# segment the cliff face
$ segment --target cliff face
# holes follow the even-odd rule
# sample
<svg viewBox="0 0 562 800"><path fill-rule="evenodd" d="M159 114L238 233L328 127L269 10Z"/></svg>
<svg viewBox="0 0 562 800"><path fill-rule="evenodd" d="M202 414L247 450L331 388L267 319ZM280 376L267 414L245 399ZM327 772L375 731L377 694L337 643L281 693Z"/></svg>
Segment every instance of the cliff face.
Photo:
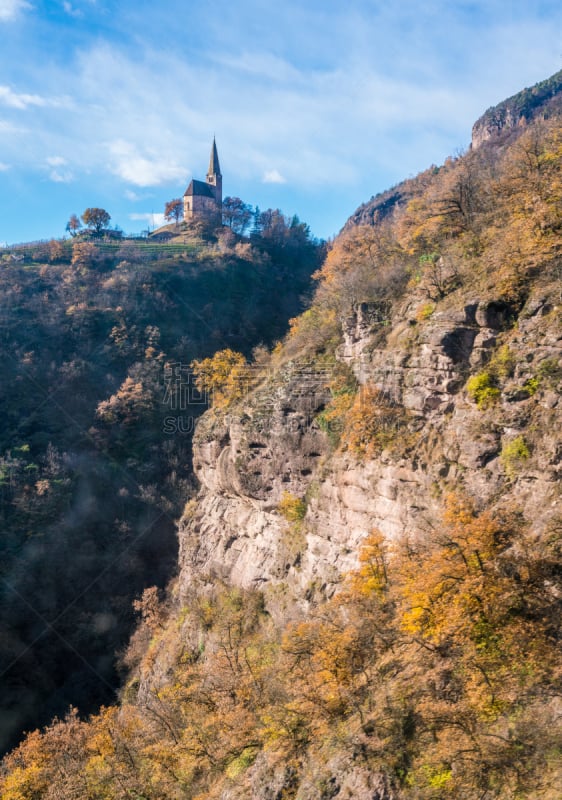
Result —
<svg viewBox="0 0 562 800"><path fill-rule="evenodd" d="M448 492L469 496L478 508L487 508L500 517L508 510L522 513L533 537L539 537L561 513L562 446L559 431L562 366L562 324L559 289L552 285L533 291L521 309L502 301L459 295L440 311L420 322L415 291L397 307L383 332L375 304L361 304L343 321L343 340L336 357L353 371L367 402L372 390L407 421L380 453L360 457L334 444L334 433L321 424L322 412L329 400L329 371L317 363L296 359L279 366L242 402L226 412L210 411L200 421L195 439L194 464L202 487L198 499L189 503L179 527L180 551L179 603L186 608L192 602L194 587L211 591L217 581L247 589L260 588L274 626L304 619L326 598L338 593L344 574L357 567L361 547L369 533L378 528L386 542L436 535ZM224 788L220 798L281 798L287 792L297 800L352 797L358 800L397 800L403 796L386 773L363 765L357 748L335 749L329 761L311 755L296 770L282 759L274 769L266 753L261 753L245 775L244 783ZM500 351L508 363L501 385L501 398L487 408L479 407L466 389L468 376L482 374ZM141 684L140 700L149 706L160 681L166 682L166 663L160 659L160 671L154 668ZM286 496L302 501L303 516L297 523L282 513ZM321 776L328 782L320 795ZM189 628L180 639L189 640ZM521 451L512 445L523 441Z"/></svg>
<svg viewBox="0 0 562 800"><path fill-rule="evenodd" d="M486 111L475 123L472 130L472 148L476 149L489 140L496 140L500 137L519 127L524 127L530 120L538 118L546 118L555 113L559 112L562 105L562 71L559 71L548 79L522 91Z"/></svg>
<svg viewBox="0 0 562 800"><path fill-rule="evenodd" d="M202 487L197 503L190 503L180 525L180 588L184 600L194 580L213 581L216 577L244 588L259 587L273 594L274 586L288 586L292 599L302 606L318 593L333 594L343 573L355 566L360 543L374 527L390 539L431 529L437 522L447 490L464 491L482 505L519 507L539 532L548 518L558 511L561 449L555 421L560 412L557 378L545 383L532 395L527 388L542 363L558 364L562 354L562 331L556 298L539 293L531 296L519 313L501 301L462 298L421 323L415 319L415 298L410 297L396 312L385 342L380 345L380 328L368 304L359 305L343 323L343 340L336 357L352 369L361 387L375 387L407 416L407 425L377 458L360 458L333 448L317 417L328 400L327 374L313 364L286 363L242 404L226 413L210 412L199 425L195 439L194 463ZM500 341L508 345L515 368L503 384L501 403L484 411L466 394L467 377L481 370ZM297 534L277 509L285 491L304 500L307 509ZM505 459L506 446L522 434L531 455L511 466Z"/></svg>
<svg viewBox="0 0 562 800"><path fill-rule="evenodd" d="M266 654L274 637L278 662L290 671L283 684L265 681L253 696L252 714L267 683L274 700L260 718L247 766L214 791L216 797L385 800L438 797L437 787L457 781L458 794L474 800L484 795L463 758L479 735L477 760L496 770L497 755L487 752L490 736L509 744L514 713L530 713L519 735L542 738L553 713L545 659L558 633L546 628L536 665L527 660L533 647L518 643L551 618L557 599L550 552L561 521L562 447L558 430L562 384L561 246L559 121L554 118L520 131L514 148L509 139L431 169L361 208L328 252L311 308L301 316L263 369L258 367L244 398L234 393L228 406L212 408L199 422L194 439L194 466L200 485L199 496L188 503L179 526L180 558L177 599L188 620L154 647L151 667L142 671L138 699L150 709L177 672L179 642L187 643L199 664L201 684L213 683L217 649L230 646L207 611L197 617L189 609L220 602L220 592L236 589L263 602L262 636L257 651ZM353 587L369 558L371 609L357 608ZM458 611L451 601L459 580L451 565L459 556L470 577ZM503 120L515 120L520 109L542 108L543 89L522 102L507 103ZM329 722L297 730L302 709ZM384 628L384 613L401 613L393 639ZM433 606L445 597L444 618L432 628ZM531 693L520 695L522 675L536 676ZM439 574L431 599L417 589L435 578L436 564ZM541 567L518 566L522 553L531 553ZM490 797L511 798L517 791L490 788ZM486 710L479 704L490 688L489 675L496 686ZM497 771L502 787L513 752ZM494 629L490 621L499 607L507 611ZM538 575L536 595L521 586ZM276 750L277 736L299 746ZM467 739L457 747L449 737L452 729ZM440 633L450 616L456 620L446 637ZM363 653L372 654L377 666L367 668ZM362 625L369 618L375 628L367 635ZM512 684L501 705L495 697ZM551 775L547 763L533 773ZM249 665L250 682L255 687L256 671ZM353 630L362 644L353 651ZM302 680L293 693L293 674ZM406 695L412 704L402 717Z"/></svg>

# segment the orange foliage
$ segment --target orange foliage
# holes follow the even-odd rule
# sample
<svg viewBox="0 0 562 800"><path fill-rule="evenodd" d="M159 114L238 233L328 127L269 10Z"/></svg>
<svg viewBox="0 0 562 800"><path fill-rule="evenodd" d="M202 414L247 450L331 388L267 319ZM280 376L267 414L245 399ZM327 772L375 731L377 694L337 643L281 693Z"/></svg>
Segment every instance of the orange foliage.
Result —
<svg viewBox="0 0 562 800"><path fill-rule="evenodd" d="M381 223L377 226L356 226L343 233L337 238L329 252L321 269L313 276L320 282L315 301L321 306L341 310L346 310L355 304L366 301L382 301L394 297L404 285L406 273L404 266L404 254L395 239L391 227L387 224Z"/></svg>
<svg viewBox="0 0 562 800"><path fill-rule="evenodd" d="M345 416L343 430L341 439L342 447L361 457L373 457L384 449L396 443L407 424L407 414L403 407L393 402L382 392L374 387L363 386L355 397L349 410Z"/></svg>
<svg viewBox="0 0 562 800"><path fill-rule="evenodd" d="M214 356L201 360L194 360L191 364L194 373L196 386L203 393L208 396L210 402L217 408L224 408L243 397L252 385L253 376L244 356L228 348L217 352Z"/></svg>
<svg viewBox="0 0 562 800"><path fill-rule="evenodd" d="M335 752L361 755L370 772L383 772L406 800L434 800L448 796L476 800L483 797L511 800L514 796L555 798L548 790L556 775L551 759L554 737L551 698L561 677L556 648L559 610L553 588L559 556L555 534L541 543L528 541L515 516L476 512L466 500L450 497L442 524L430 537L390 546L376 530L365 539L357 569L349 575L340 592L305 619L287 624L280 643L259 593L223 588L197 598L181 624L181 638L173 617L168 628L152 627L157 641L175 643L176 656L168 655L168 677L153 689L148 682L138 703L104 710L84 724L74 715L32 735L5 760L0 780L0 795L8 800L60 797L123 800L136 796L156 800L251 795L246 776L259 755L261 770L291 764L298 773L301 764L317 757L321 763Z"/></svg>

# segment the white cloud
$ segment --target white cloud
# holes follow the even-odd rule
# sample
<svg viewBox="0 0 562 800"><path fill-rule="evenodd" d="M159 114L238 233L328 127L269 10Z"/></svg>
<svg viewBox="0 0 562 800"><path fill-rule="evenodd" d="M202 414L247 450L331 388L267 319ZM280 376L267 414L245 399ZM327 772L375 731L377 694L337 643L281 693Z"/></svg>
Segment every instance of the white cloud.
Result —
<svg viewBox="0 0 562 800"><path fill-rule="evenodd" d="M22 127L16 126L11 123L4 120L0 120L0 134L4 134L8 135L13 134L22 134L27 133L27 129Z"/></svg>
<svg viewBox="0 0 562 800"><path fill-rule="evenodd" d="M113 160L112 171L126 181L136 186L142 187L155 186L170 181L178 180L185 176L186 170L175 162L175 160L156 153L149 153L148 157L140 154L135 144L119 139L109 144L109 150Z"/></svg>
<svg viewBox="0 0 562 800"><path fill-rule="evenodd" d="M64 0L63 5L64 11L69 15L73 17L78 18L83 17L83 12L79 9L74 7L68 0Z"/></svg>
<svg viewBox="0 0 562 800"><path fill-rule="evenodd" d="M167 222L163 213L158 213L146 212L144 213L133 213L129 214L129 219L132 221L143 222L147 223L151 227L160 227L166 224Z"/></svg>
<svg viewBox="0 0 562 800"><path fill-rule="evenodd" d="M138 202L145 199L150 196L149 194L136 192L127 188L124 193L125 198L133 202Z"/></svg>
<svg viewBox="0 0 562 800"><path fill-rule="evenodd" d="M33 107L49 107L58 108L69 105L68 98L45 97L37 94L20 93L14 92L8 85L0 85L0 103L8 107L23 110Z"/></svg>
<svg viewBox="0 0 562 800"><path fill-rule="evenodd" d="M274 81L278 83L290 82L297 83L303 81L303 75L297 68L284 59L265 52L260 53L252 51L243 53L239 56L234 56L219 54L215 55L216 62L224 66L229 70L236 70L252 76L262 81Z"/></svg>
<svg viewBox="0 0 562 800"><path fill-rule="evenodd" d="M31 4L25 0L0 0L0 21L13 21L21 11L32 8Z"/></svg>
<svg viewBox="0 0 562 800"><path fill-rule="evenodd" d="M272 169L274 170L269 170L264 173L262 180L263 183L276 184L283 184L287 182L277 169Z"/></svg>
<svg viewBox="0 0 562 800"><path fill-rule="evenodd" d="M10 87L4 85L0 85L0 103L12 108L25 109L31 106L43 106L47 105L47 101L42 97L38 95L19 93L14 92Z"/></svg>
<svg viewBox="0 0 562 800"><path fill-rule="evenodd" d="M60 156L53 156L46 159L47 164L52 167L56 167L63 166L67 164L67 160Z"/></svg>
<svg viewBox="0 0 562 800"><path fill-rule="evenodd" d="M73 174L69 171L52 170L49 174L50 180L56 183L71 183L74 178Z"/></svg>
<svg viewBox="0 0 562 800"><path fill-rule="evenodd" d="M46 162L49 168L50 168L48 172L50 180L56 183L69 183L73 181L74 177L70 169L66 168L68 163L66 159L60 156L47 157Z"/></svg>
<svg viewBox="0 0 562 800"><path fill-rule="evenodd" d="M10 169L10 165L0 162L0 172L4 172Z"/></svg>

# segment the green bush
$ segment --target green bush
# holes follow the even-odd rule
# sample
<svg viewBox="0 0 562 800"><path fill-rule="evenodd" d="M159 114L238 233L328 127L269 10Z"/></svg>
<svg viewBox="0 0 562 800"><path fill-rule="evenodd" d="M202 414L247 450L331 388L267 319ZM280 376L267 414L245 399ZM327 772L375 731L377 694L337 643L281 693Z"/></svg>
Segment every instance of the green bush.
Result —
<svg viewBox="0 0 562 800"><path fill-rule="evenodd" d="M515 475L518 469L530 456L530 451L523 437L520 435L503 445L500 455L500 460L507 476L511 478Z"/></svg>
<svg viewBox="0 0 562 800"><path fill-rule="evenodd" d="M466 388L469 395L476 403L480 409L484 409L494 404L499 399L501 392L497 386L495 377L489 371L484 371L470 378L467 383Z"/></svg>
<svg viewBox="0 0 562 800"><path fill-rule="evenodd" d="M526 380L523 386L523 390L527 393L529 397L533 396L537 391L539 387L540 381L538 377L533 377Z"/></svg>
<svg viewBox="0 0 562 800"><path fill-rule="evenodd" d="M499 348L491 360L489 366L490 372L501 379L507 378L512 376L515 368L516 360L514 355L510 350L507 344Z"/></svg>
<svg viewBox="0 0 562 800"><path fill-rule="evenodd" d="M288 492L284 492L277 507L278 512L289 522L299 522L303 520L306 512L306 502L302 499Z"/></svg>
<svg viewBox="0 0 562 800"><path fill-rule="evenodd" d="M537 378L540 380L545 380L551 382L557 382L562 376L562 370L556 357L552 357L544 360L540 363L537 372Z"/></svg>

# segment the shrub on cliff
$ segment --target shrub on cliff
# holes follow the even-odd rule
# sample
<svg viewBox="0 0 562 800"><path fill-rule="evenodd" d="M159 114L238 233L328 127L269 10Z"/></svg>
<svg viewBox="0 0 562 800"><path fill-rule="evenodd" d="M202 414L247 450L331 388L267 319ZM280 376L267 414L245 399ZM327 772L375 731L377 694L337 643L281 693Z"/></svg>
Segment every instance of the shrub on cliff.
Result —
<svg viewBox="0 0 562 800"><path fill-rule="evenodd" d="M193 360L190 365L193 372L196 387L213 407L224 408L243 397L249 390L252 384L252 371L244 356L228 348L217 352L214 356L201 360Z"/></svg>

